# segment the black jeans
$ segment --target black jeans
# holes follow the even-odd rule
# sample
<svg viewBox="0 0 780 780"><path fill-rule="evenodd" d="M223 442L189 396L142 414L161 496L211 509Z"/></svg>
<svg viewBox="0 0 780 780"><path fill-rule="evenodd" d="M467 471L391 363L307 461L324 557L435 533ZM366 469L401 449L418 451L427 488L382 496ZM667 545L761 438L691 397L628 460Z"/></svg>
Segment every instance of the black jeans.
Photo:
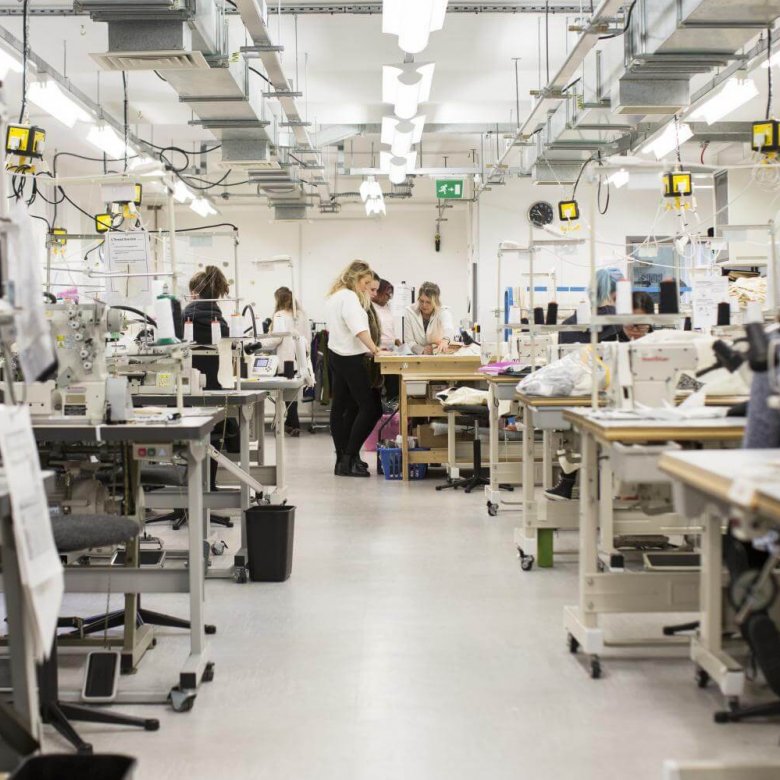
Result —
<svg viewBox="0 0 780 780"><path fill-rule="evenodd" d="M381 402L371 385L366 355L340 356L329 349L329 357L333 375L330 423L332 437L337 451L349 456L356 456L382 414Z"/></svg>
<svg viewBox="0 0 780 780"><path fill-rule="evenodd" d="M298 411L298 402L294 401L287 406L286 427L294 429L299 429L301 428Z"/></svg>

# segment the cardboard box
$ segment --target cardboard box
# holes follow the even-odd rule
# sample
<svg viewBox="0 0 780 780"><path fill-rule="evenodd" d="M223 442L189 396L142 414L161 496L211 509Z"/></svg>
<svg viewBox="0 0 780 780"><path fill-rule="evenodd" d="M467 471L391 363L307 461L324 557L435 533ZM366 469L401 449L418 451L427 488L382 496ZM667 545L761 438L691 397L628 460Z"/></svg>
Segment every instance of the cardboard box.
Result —
<svg viewBox="0 0 780 780"><path fill-rule="evenodd" d="M436 401L436 394L443 391L452 386L451 383L444 382L438 381L428 381L428 399Z"/></svg>
<svg viewBox="0 0 780 780"><path fill-rule="evenodd" d="M448 445L448 438L446 433L435 435L432 424L416 425L415 434L419 446L429 448L446 448ZM471 441L473 435L468 431L460 431L456 433L456 441Z"/></svg>

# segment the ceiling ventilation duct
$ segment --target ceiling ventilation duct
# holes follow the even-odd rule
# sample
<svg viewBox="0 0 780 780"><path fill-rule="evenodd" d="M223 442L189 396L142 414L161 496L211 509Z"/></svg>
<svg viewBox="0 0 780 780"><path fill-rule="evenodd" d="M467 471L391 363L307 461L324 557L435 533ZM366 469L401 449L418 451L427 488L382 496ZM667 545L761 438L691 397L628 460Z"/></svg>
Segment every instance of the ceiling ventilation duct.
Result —
<svg viewBox="0 0 780 780"><path fill-rule="evenodd" d="M535 184L546 185L573 185L576 180L582 166L582 162L569 160L565 161L538 159L532 167L531 172L532 179Z"/></svg>
<svg viewBox="0 0 780 780"><path fill-rule="evenodd" d="M307 209L305 204L300 203L294 204L278 204L274 205L275 221L300 221L307 219Z"/></svg>
<svg viewBox="0 0 780 780"><path fill-rule="evenodd" d="M620 115L673 115L690 103L690 83L688 78L676 79L638 78L626 75L616 81L611 98L611 108L614 113Z"/></svg>

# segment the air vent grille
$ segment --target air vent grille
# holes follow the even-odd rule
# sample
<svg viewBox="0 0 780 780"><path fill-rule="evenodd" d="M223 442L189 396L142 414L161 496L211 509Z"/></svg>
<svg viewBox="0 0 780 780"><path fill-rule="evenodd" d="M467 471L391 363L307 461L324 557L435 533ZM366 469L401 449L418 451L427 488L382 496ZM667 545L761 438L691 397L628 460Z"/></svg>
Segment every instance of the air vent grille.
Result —
<svg viewBox="0 0 780 780"><path fill-rule="evenodd" d="M184 51L170 50L168 51L137 51L94 53L90 55L93 59L103 70L118 71L152 71L208 69L208 64L202 53L198 51Z"/></svg>

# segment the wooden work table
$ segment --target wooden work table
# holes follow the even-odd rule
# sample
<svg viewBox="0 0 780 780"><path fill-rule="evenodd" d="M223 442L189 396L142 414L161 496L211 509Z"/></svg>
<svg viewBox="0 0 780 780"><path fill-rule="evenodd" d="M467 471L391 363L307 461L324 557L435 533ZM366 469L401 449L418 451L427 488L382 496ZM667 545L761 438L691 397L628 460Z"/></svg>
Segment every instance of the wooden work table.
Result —
<svg viewBox="0 0 780 780"><path fill-rule="evenodd" d="M443 355L398 355L390 353L381 353L374 358L384 375L400 375L404 373L408 376L414 374L423 374L440 378L442 374L448 379L453 372L475 372L482 364L480 355L471 354L462 356L456 353Z"/></svg>

